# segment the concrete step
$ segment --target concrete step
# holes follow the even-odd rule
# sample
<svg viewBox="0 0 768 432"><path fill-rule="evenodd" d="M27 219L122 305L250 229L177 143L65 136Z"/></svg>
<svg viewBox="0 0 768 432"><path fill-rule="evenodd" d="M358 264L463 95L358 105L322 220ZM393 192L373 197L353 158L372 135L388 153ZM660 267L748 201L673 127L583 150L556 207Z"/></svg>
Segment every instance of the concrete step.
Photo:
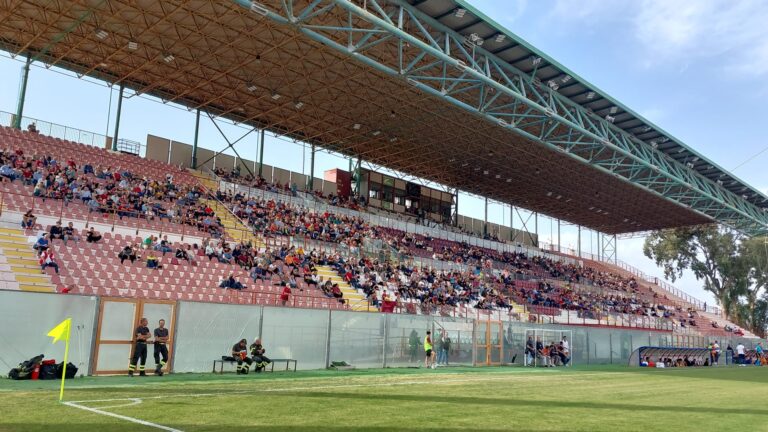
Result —
<svg viewBox="0 0 768 432"><path fill-rule="evenodd" d="M15 278L19 283L30 284L50 284L50 281L47 275L43 274L39 270L37 275L31 274L15 274Z"/></svg>
<svg viewBox="0 0 768 432"><path fill-rule="evenodd" d="M19 258L36 259L37 256L34 250L26 251L2 248L0 247L2 249L2 253L9 258L9 264L10 262L10 258Z"/></svg>
<svg viewBox="0 0 768 432"><path fill-rule="evenodd" d="M41 284L19 284L19 289L23 291L40 292L55 292L56 290L54 286L50 284L45 285Z"/></svg>
<svg viewBox="0 0 768 432"><path fill-rule="evenodd" d="M30 258L26 257L14 257L4 254L7 258L7 263L11 265L28 266L37 266L39 269L39 264L37 258L35 257Z"/></svg>

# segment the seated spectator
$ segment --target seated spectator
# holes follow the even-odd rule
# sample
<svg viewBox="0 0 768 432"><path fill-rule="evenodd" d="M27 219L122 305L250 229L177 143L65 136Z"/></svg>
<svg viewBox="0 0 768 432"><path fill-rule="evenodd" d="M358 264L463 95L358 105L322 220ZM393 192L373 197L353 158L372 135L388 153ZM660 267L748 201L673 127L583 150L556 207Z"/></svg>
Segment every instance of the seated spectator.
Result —
<svg viewBox="0 0 768 432"><path fill-rule="evenodd" d="M174 255L176 259L190 261L190 256L187 251L181 246L179 246L176 250L175 255ZM187 247L189 247L188 244Z"/></svg>
<svg viewBox="0 0 768 432"><path fill-rule="evenodd" d="M28 210L23 216L21 226L22 224L22 228L28 229L29 228L33 228L36 222L37 216L33 215L32 210Z"/></svg>
<svg viewBox="0 0 768 432"><path fill-rule="evenodd" d="M155 250L160 251L165 257L165 254L172 251L171 245L167 238L167 234L165 237L164 235L161 241L155 246Z"/></svg>
<svg viewBox="0 0 768 432"><path fill-rule="evenodd" d="M36 123L34 122L33 122L29 124L27 128L28 132L33 133L39 133L39 131L36 127Z"/></svg>
<svg viewBox="0 0 768 432"><path fill-rule="evenodd" d="M234 274L231 273L230 276L221 281L219 285L220 288L228 288L237 290L241 290L244 288L243 284L235 279Z"/></svg>
<svg viewBox="0 0 768 432"><path fill-rule="evenodd" d="M63 238L65 246L66 245L67 241L71 240L74 241L78 241L80 240L80 236L76 234L74 227L72 222L69 222L67 226L63 228L63 232L64 236Z"/></svg>
<svg viewBox="0 0 768 432"><path fill-rule="evenodd" d="M48 233L42 233L38 238L33 247L38 253L40 253L48 249L49 247Z"/></svg>
<svg viewBox="0 0 768 432"><path fill-rule="evenodd" d="M53 267L56 273L59 274L59 267L55 260L54 252L49 249L43 251L40 255L39 260L39 264L41 265L41 269L44 273L45 268L49 267Z"/></svg>
<svg viewBox="0 0 768 432"><path fill-rule="evenodd" d="M90 227L90 229L88 230L86 238L87 242L91 243L95 243L101 240L103 238L102 237L99 233L95 231L94 227Z"/></svg>
<svg viewBox="0 0 768 432"><path fill-rule="evenodd" d="M19 175L17 171L10 165L6 163L1 166L0 167L0 176L1 178L10 180L12 183L17 177L18 179Z"/></svg>
<svg viewBox="0 0 768 432"><path fill-rule="evenodd" d="M61 221L57 221L55 225L51 226L49 233L50 235L51 240L61 239L62 241L64 238L64 232Z"/></svg>
<svg viewBox="0 0 768 432"><path fill-rule="evenodd" d="M146 250L154 248L155 244L156 237L152 236L154 235L150 235L142 241L142 248Z"/></svg>
<svg viewBox="0 0 768 432"><path fill-rule="evenodd" d="M147 268L156 269L161 269L162 267L159 263L159 257L155 256L154 252L150 249L147 255L146 262L146 266Z"/></svg>
<svg viewBox="0 0 768 432"><path fill-rule="evenodd" d="M130 260L131 263L134 263L137 258L137 250L135 245L127 245L118 253L118 257L120 260L121 264L123 264L125 260Z"/></svg>

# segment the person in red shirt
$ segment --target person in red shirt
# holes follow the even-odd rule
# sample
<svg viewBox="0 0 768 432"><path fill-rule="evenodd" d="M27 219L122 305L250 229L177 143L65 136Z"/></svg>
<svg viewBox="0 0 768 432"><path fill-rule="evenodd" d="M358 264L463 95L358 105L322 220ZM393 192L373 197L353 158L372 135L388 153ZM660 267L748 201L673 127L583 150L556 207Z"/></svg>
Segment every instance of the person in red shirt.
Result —
<svg viewBox="0 0 768 432"><path fill-rule="evenodd" d="M291 289L288 285L283 282L283 287L282 292L280 296L282 306L286 306L290 298L291 293L292 293Z"/></svg>

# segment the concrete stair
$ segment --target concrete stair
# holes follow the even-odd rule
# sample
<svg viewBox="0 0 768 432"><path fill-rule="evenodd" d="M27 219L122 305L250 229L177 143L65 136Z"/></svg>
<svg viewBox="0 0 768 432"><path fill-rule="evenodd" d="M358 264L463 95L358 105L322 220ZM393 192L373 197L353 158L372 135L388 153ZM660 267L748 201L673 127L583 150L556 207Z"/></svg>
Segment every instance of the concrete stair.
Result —
<svg viewBox="0 0 768 432"><path fill-rule="evenodd" d="M223 224L226 237L234 241L246 241L250 240L255 246L261 248L266 246L260 237L254 235L248 226L231 212L230 209L215 199L202 199L201 201L212 208ZM218 188L218 183L209 176L199 171L190 171L203 186L211 192L215 192Z"/></svg>
<svg viewBox="0 0 768 432"><path fill-rule="evenodd" d="M322 265L318 265L316 268L319 276L322 277L322 281L330 280L334 283L337 283L343 294L344 299L348 301L349 308L354 311L377 311L376 307L369 307L367 298L351 286L330 267Z"/></svg>
<svg viewBox="0 0 768 432"><path fill-rule="evenodd" d="M13 228L7 225L0 228L0 264L1 284L8 289L18 289L24 291L47 292L55 292L55 287L48 275L41 272L36 254L27 241L27 237L20 228Z"/></svg>

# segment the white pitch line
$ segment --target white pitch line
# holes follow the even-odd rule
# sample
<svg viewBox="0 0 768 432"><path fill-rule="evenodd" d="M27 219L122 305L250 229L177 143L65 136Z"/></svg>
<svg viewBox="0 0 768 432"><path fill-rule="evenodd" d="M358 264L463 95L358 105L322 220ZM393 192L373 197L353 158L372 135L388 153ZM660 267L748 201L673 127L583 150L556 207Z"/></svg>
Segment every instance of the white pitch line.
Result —
<svg viewBox="0 0 768 432"><path fill-rule="evenodd" d="M235 394L250 394L276 392L304 391L349 388L384 387L431 384L438 385L472 382L495 381L508 381L517 378L516 374L502 377L497 376L480 378L427 381L380 382L376 383L346 384L319 386L297 387L250 390L235 391L215 393L184 394L151 396L140 398L123 398L88 400L64 402L65 405L95 413L112 417L170 432L183 432L183 431L165 426L126 416L109 412L102 409L136 405L150 399L181 398L191 398L213 396L227 396ZM118 401L139 401L134 403L105 407L101 409L87 407L79 404L98 402L115 402ZM572 375L576 377L598 375L606 375L602 373L586 374ZM550 371L546 373L552 373L557 371Z"/></svg>
<svg viewBox="0 0 768 432"><path fill-rule="evenodd" d="M74 402L65 402L63 404L76 408L98 414L112 417L138 424L170 432L184 432L180 430L139 419L97 409L80 405Z"/></svg>

